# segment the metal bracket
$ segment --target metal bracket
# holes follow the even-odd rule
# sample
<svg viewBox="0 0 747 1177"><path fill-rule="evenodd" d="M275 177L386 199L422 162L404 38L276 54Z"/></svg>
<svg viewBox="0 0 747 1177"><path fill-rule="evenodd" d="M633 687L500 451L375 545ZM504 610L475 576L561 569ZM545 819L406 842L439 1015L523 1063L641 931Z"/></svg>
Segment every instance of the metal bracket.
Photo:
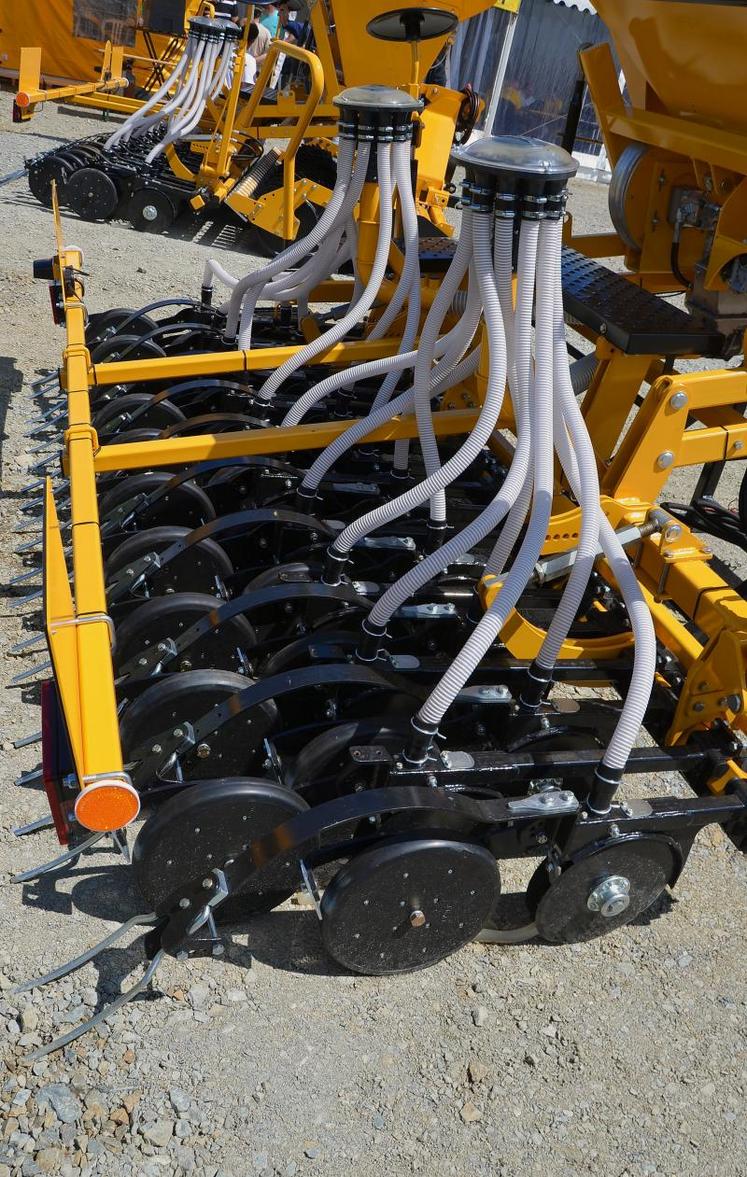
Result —
<svg viewBox="0 0 747 1177"><path fill-rule="evenodd" d="M115 627L112 619L106 612L85 614L71 618L52 620L49 624L50 633L54 633L58 629L73 626L77 627L83 625L101 622L105 622L109 630L110 646L114 651L116 642Z"/></svg>

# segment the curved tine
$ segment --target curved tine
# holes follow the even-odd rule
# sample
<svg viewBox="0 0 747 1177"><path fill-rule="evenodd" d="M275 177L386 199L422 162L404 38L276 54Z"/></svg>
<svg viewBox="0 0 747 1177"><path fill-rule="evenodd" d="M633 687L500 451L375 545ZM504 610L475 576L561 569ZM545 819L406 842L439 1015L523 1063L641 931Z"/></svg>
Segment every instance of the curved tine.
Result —
<svg viewBox="0 0 747 1177"><path fill-rule="evenodd" d="M10 685L13 686L19 685L31 679L38 674L52 669L52 663L50 659L40 664L19 673L10 680ZM26 600L29 598L23 598Z"/></svg>
<svg viewBox="0 0 747 1177"><path fill-rule="evenodd" d="M53 871L59 867L77 860L81 853L94 845L105 836L104 832L97 832L90 837L79 843L73 848L66 851L54 859L40 866L15 875L10 881L14 883L23 883Z"/></svg>
<svg viewBox="0 0 747 1177"><path fill-rule="evenodd" d="M22 837L42 829L49 828L54 825L54 821L50 813L27 823L13 828L12 833L17 837Z"/></svg>
<svg viewBox="0 0 747 1177"><path fill-rule="evenodd" d="M133 927L154 925L158 918L155 913L137 914L120 925L94 946L70 961L61 965L44 975L28 980L15 988L13 993L20 994L35 988L39 988L76 970L93 959L101 952L115 943Z"/></svg>
<svg viewBox="0 0 747 1177"><path fill-rule="evenodd" d="M121 1008L146 988L159 966L164 955L164 949L159 949L149 964L140 980L129 989L122 993L112 1002L92 1018L43 1047L37 1049L25 1057L28 1062L35 1061L66 1046L104 1021Z"/></svg>

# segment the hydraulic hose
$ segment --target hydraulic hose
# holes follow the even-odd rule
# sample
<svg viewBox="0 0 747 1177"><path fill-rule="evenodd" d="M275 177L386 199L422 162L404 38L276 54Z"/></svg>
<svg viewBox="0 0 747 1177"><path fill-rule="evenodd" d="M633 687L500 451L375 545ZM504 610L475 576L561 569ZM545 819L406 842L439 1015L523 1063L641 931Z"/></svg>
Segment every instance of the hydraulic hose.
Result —
<svg viewBox="0 0 747 1177"><path fill-rule="evenodd" d="M371 308L385 276L392 234L392 198L391 143L380 143L377 148L377 165L380 193L380 214L378 239L371 271L366 288L360 299L352 305L345 316L277 368L258 390L259 400L271 400L288 376L343 339L351 329L358 325ZM242 346L241 334L238 345Z"/></svg>
<svg viewBox="0 0 747 1177"><path fill-rule="evenodd" d="M353 546L378 527L386 525L419 506L458 477L477 457L493 431L502 405L506 379L506 356L505 337L493 269L490 236L490 217L480 213L473 218L472 233L476 275L478 279L495 360L491 367L484 402L472 432L449 460L415 487L410 488L398 497L366 514L346 527L335 539L328 553L332 561L344 561ZM451 302L452 292L446 304L445 311Z"/></svg>
<svg viewBox="0 0 747 1177"><path fill-rule="evenodd" d="M532 444L534 468L534 495L532 512L525 537L513 566L494 602L483 616L470 637L424 703L413 721L413 726L418 732L434 733L447 710L495 641L529 580L546 536L551 513L553 492L553 435L552 412L553 382L553 338L554 270L560 265L561 222L543 221L540 228L536 294L535 369L532 405ZM491 322L488 335L492 342L495 330ZM489 305L486 301L486 322Z"/></svg>

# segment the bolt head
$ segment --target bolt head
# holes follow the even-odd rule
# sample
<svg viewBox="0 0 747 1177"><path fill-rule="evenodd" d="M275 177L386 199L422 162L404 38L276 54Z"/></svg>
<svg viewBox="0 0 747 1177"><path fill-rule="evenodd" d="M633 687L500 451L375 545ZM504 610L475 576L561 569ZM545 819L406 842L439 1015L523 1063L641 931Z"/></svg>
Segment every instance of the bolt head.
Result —
<svg viewBox="0 0 747 1177"><path fill-rule="evenodd" d="M674 455L672 451L666 450L657 456L656 464L658 469L663 470L669 468L672 464L674 460Z"/></svg>
<svg viewBox="0 0 747 1177"><path fill-rule="evenodd" d="M204 759L210 756L211 750L210 746L206 743L202 743L197 746L197 755L200 759Z"/></svg>
<svg viewBox="0 0 747 1177"><path fill-rule="evenodd" d="M154 744L152 747L152 753L156 754L160 754L162 751L162 746L159 744Z"/></svg>
<svg viewBox="0 0 747 1177"><path fill-rule="evenodd" d="M184 909L189 908L190 904L190 900L184 896L179 902L179 908Z"/></svg>
<svg viewBox="0 0 747 1177"><path fill-rule="evenodd" d="M157 220L158 212L155 206L151 204L146 204L142 210L143 219L149 222Z"/></svg>
<svg viewBox="0 0 747 1177"><path fill-rule="evenodd" d="M676 410L682 410L688 403L688 395L683 391L679 391L672 395L669 401L670 407Z"/></svg>
<svg viewBox="0 0 747 1177"><path fill-rule="evenodd" d="M410 923L413 928L419 928L425 925L426 921L426 917L423 911L419 909L415 909L410 913L409 920Z"/></svg>

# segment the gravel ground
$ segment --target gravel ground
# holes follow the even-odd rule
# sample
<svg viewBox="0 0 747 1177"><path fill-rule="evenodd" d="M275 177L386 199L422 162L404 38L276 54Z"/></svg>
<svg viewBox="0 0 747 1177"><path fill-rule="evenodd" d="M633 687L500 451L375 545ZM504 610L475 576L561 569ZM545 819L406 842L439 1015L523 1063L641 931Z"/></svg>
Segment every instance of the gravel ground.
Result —
<svg viewBox="0 0 747 1177"><path fill-rule="evenodd" d="M46 811L38 789L13 787L14 778L37 764L38 746L15 751L12 741L39 727L37 688L6 690L0 721L4 785L0 798L0 847L3 893L0 915L0 1021L8 1051L0 1069L0 1177L41 1173L229 1177L269 1174L401 1174L569 1177L585 1173L615 1177L745 1175L744 1105L747 1070L744 984L745 864L719 832L699 836L680 887L655 914L602 940L571 947L473 945L422 975L377 980L336 974L323 956L314 912L295 903L238 933L223 962L164 963L152 995L137 1001L63 1053L27 1066L26 1051L85 1017L140 973L140 946L115 948L68 980L17 998L11 986L83 950L139 908L122 861L101 850L84 857L74 870L25 887L9 885L10 874L54 855L57 841L48 831L17 841L11 828ZM2 574L6 582L23 567L12 551L30 444L22 438L32 419L28 381L58 360L63 334L51 325L46 290L31 279L31 261L52 249L52 220L19 183L0 189L0 230L3 240L0 388L3 419ZM88 307L135 306L166 292L195 291L208 248L224 247L228 268L255 264L231 253L229 234L184 227L181 240L143 238L122 225L93 225L66 221L66 240L84 247L89 275ZM101 126L76 114L47 112L24 128L0 124L2 171L18 167L24 155ZM572 202L579 228L604 228L606 189L577 183ZM6 648L25 633L26 618L6 601L0 622ZM5 682L31 661L4 655ZM660 792L668 782L651 779L635 789Z"/></svg>

